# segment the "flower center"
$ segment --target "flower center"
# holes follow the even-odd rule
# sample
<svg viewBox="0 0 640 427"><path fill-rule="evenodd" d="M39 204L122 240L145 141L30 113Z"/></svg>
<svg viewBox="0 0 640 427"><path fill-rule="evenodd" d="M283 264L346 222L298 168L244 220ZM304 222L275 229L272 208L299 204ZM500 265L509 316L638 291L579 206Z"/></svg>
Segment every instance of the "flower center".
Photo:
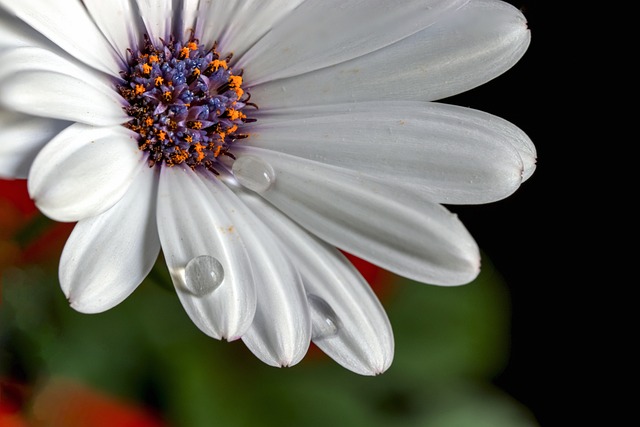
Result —
<svg viewBox="0 0 640 427"><path fill-rule="evenodd" d="M248 137L241 129L243 124L256 121L246 116L244 107L257 105L248 102L251 96L242 88L242 70L235 72L229 64L231 54L223 59L217 51L217 44L208 50L193 37L184 43L171 38L168 43L161 39L161 45L158 49L145 34L143 46L138 50L129 50L130 57L128 67L121 74L124 82L118 85L118 91L130 104L124 109L132 119L124 125L139 134L138 145L140 149L149 153L149 167L163 163L170 166L184 163L193 169L202 166L217 174L215 167L218 163L218 157L224 155L234 158L229 151L234 141Z"/></svg>

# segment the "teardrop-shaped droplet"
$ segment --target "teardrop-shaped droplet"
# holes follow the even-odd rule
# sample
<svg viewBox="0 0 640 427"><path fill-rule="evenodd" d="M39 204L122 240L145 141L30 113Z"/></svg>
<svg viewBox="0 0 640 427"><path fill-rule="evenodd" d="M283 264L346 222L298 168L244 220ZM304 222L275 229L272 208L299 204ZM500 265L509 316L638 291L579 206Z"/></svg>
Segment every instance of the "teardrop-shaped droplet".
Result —
<svg viewBox="0 0 640 427"><path fill-rule="evenodd" d="M224 278L224 269L222 265L216 258L207 255L203 255L194 258L188 262L185 268L185 284L188 291L197 296L202 297L212 292L220 286Z"/></svg>
<svg viewBox="0 0 640 427"><path fill-rule="evenodd" d="M317 341L328 338L337 334L340 328L340 322L335 312L324 299L312 294L307 295L310 308L312 325L312 340Z"/></svg>
<svg viewBox="0 0 640 427"><path fill-rule="evenodd" d="M232 169L233 174L241 185L249 189L258 193L262 193L271 188L275 181L276 175L271 165L259 158L252 156L241 156L234 163Z"/></svg>

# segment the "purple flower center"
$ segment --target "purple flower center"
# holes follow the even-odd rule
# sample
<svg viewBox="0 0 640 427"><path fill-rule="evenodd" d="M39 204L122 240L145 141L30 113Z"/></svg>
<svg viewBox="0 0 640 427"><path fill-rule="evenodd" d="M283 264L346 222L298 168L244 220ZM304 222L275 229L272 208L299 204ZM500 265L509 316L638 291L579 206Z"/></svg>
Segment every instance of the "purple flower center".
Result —
<svg viewBox="0 0 640 427"><path fill-rule="evenodd" d="M163 163L170 166L184 163L193 169L202 166L215 173L219 155L234 156L228 151L235 141L249 136L241 130L243 124L256 121L245 116L245 107L256 105L248 102L251 96L242 88L242 70L236 72L229 66L230 54L222 60L216 49L217 45L207 49L192 37L186 42L175 41L172 37L167 43L163 40L158 48L145 35L143 47L138 50L129 50L130 56L127 69L121 73L124 82L118 85L118 91L130 104L124 109L132 119L124 125L139 134L138 145L140 149L149 153L149 166Z"/></svg>

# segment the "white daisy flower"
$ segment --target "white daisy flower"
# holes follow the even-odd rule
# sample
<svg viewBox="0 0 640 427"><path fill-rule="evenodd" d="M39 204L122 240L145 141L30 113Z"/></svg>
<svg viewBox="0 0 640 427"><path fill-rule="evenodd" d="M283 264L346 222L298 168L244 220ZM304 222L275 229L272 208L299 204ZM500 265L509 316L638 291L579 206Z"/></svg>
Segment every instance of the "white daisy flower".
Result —
<svg viewBox="0 0 640 427"><path fill-rule="evenodd" d="M241 339L256 356L273 367L298 364L312 341L344 367L363 375L381 374L392 362L394 346L390 321L369 286L336 247L405 277L436 285L460 285L474 280L480 268L479 248L457 217L442 206L493 202L512 194L535 169L535 148L527 136L514 125L484 112L432 102L477 87L509 69L522 57L531 39L524 16L512 6L497 0L273 0L19 0L0 0L0 177L27 178L29 193L41 211L51 219L77 223L64 249L59 266L60 284L72 307L84 313L102 312L118 304L138 287L163 251L177 294L190 318L205 333L217 339Z"/></svg>

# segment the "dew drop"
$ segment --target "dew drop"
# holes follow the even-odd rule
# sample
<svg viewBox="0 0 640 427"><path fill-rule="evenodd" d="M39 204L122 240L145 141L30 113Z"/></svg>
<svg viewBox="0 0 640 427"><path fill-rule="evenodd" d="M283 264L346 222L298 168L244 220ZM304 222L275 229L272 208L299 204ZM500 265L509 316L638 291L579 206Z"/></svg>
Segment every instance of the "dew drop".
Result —
<svg viewBox="0 0 640 427"><path fill-rule="evenodd" d="M338 317L335 312L324 299L310 293L307 297L310 307L312 326L312 340L317 341L337 335L340 328L340 323Z"/></svg>
<svg viewBox="0 0 640 427"><path fill-rule="evenodd" d="M187 290L196 296L201 297L210 293L220 286L224 278L224 269L220 262L215 258L207 255L203 255L194 258L188 262L185 268L185 283Z"/></svg>
<svg viewBox="0 0 640 427"><path fill-rule="evenodd" d="M232 169L233 174L241 185L249 189L258 193L262 193L271 188L275 181L276 175L271 165L256 157L250 156L244 156L238 158L234 163Z"/></svg>

